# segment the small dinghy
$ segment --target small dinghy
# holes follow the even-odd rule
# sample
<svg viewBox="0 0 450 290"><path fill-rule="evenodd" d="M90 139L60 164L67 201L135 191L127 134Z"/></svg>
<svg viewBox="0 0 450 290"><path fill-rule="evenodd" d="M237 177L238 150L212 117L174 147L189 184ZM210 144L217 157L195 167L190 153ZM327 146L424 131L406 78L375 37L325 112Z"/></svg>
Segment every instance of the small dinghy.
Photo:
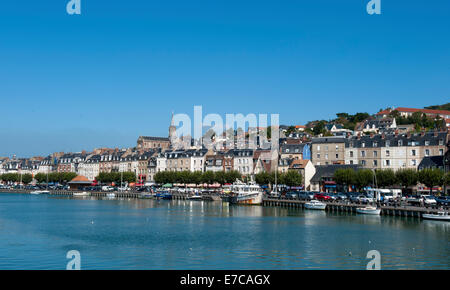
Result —
<svg viewBox="0 0 450 290"><path fill-rule="evenodd" d="M450 221L450 217L447 212L439 212L436 214L424 214L421 216L425 219L432 220L449 221Z"/></svg>
<svg viewBox="0 0 450 290"><path fill-rule="evenodd" d="M310 202L306 203L305 204L305 208L307 209L320 210L324 210L326 208L326 204L316 200L311 200Z"/></svg>
<svg viewBox="0 0 450 290"><path fill-rule="evenodd" d="M367 207L358 208L357 207L356 212L361 214L376 215L380 215L382 209L371 206L365 206Z"/></svg>

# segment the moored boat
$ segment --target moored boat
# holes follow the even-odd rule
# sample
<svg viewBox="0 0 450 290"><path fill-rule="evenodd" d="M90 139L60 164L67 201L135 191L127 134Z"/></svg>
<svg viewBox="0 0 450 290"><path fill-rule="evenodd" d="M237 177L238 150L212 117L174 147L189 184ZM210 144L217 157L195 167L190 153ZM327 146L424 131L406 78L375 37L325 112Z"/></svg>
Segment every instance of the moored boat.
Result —
<svg viewBox="0 0 450 290"><path fill-rule="evenodd" d="M247 184L240 182L235 182L232 186L231 195L228 201L232 204L241 204L254 205L258 205L262 204L263 192L260 186L254 183Z"/></svg>
<svg viewBox="0 0 450 290"><path fill-rule="evenodd" d="M202 197L203 196L197 195L191 195L186 198L189 200L203 200Z"/></svg>
<svg viewBox="0 0 450 290"><path fill-rule="evenodd" d="M50 194L50 192L45 190L40 190L42 191L33 191L29 193L35 195L44 194Z"/></svg>
<svg viewBox="0 0 450 290"><path fill-rule="evenodd" d="M361 214L374 215L380 215L381 211L381 209L376 207L370 206L365 206L367 207L356 208L356 212Z"/></svg>
<svg viewBox="0 0 450 290"><path fill-rule="evenodd" d="M446 221L450 221L450 217L447 212L439 212L436 214L422 214L422 216L424 219L433 220Z"/></svg>
<svg viewBox="0 0 450 290"><path fill-rule="evenodd" d="M309 202L305 203L305 208L307 209L320 210L324 210L326 208L326 204L322 202L316 200L312 200Z"/></svg>
<svg viewBox="0 0 450 290"><path fill-rule="evenodd" d="M74 191L73 196L79 197L90 196L90 193L86 192L75 192Z"/></svg>
<svg viewBox="0 0 450 290"><path fill-rule="evenodd" d="M111 198L115 198L116 196L116 194L114 193L108 193L107 192L106 197Z"/></svg>

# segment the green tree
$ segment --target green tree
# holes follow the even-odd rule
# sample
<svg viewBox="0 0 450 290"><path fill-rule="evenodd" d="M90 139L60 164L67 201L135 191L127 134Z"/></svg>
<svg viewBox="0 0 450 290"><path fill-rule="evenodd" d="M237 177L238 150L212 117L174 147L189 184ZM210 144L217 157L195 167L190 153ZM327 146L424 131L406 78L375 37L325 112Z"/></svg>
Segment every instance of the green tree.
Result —
<svg viewBox="0 0 450 290"><path fill-rule="evenodd" d="M25 184L29 184L33 179L32 175L30 174L23 174L22 177L22 182Z"/></svg>
<svg viewBox="0 0 450 290"><path fill-rule="evenodd" d="M284 184L288 186L299 186L303 184L303 181L302 176L298 171L294 170L290 170L285 174L284 175Z"/></svg>
<svg viewBox="0 0 450 290"><path fill-rule="evenodd" d="M226 179L225 174L225 172L223 171L218 171L220 172L215 172L215 182L216 182L222 185L224 184Z"/></svg>
<svg viewBox="0 0 450 290"><path fill-rule="evenodd" d="M373 183L373 178L374 178L372 170L368 169L360 169L362 170L358 170L355 174L355 179L354 177L356 187L359 189L361 189L368 186Z"/></svg>
<svg viewBox="0 0 450 290"><path fill-rule="evenodd" d="M377 186L383 188L395 185L397 181L396 178L394 171L391 169L377 169L376 172L376 180Z"/></svg>
<svg viewBox="0 0 450 290"><path fill-rule="evenodd" d="M242 177L240 173L238 171L234 170L231 171L227 172L226 171L225 177L226 183L234 183L236 180L241 178Z"/></svg>
<svg viewBox="0 0 450 290"><path fill-rule="evenodd" d="M408 190L410 186L415 186L417 183L418 179L418 175L415 169L400 169L395 173L397 181L405 190Z"/></svg>
<svg viewBox="0 0 450 290"><path fill-rule="evenodd" d="M202 178L202 182L206 183L207 184L213 184L215 180L215 176L214 172L210 171L207 171L203 173Z"/></svg>
<svg viewBox="0 0 450 290"><path fill-rule="evenodd" d="M430 188L430 194L432 194L432 189L434 186L438 186L443 184L444 178L443 180L444 175L443 171L439 169L435 168L428 168L420 171L419 170L418 178L421 183Z"/></svg>
<svg viewBox="0 0 450 290"><path fill-rule="evenodd" d="M334 173L333 178L336 183L345 187L346 191L348 190L348 187L355 184L355 172L353 169L349 168L345 168L343 169L337 169Z"/></svg>

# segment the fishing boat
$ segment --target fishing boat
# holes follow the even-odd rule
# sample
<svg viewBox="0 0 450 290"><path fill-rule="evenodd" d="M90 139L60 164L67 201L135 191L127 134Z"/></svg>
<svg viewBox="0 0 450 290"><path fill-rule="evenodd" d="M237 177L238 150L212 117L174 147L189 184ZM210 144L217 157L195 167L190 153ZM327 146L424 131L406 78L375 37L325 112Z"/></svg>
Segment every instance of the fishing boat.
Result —
<svg viewBox="0 0 450 290"><path fill-rule="evenodd" d="M86 192L75 192L74 191L73 196L79 197L90 196L90 193Z"/></svg>
<svg viewBox="0 0 450 290"><path fill-rule="evenodd" d="M107 192L106 197L111 198L115 198L116 196L116 194L114 193L108 193Z"/></svg>
<svg viewBox="0 0 450 290"><path fill-rule="evenodd" d="M305 204L305 208L307 209L320 210L324 210L326 208L326 204L316 200L311 200L310 202L306 203Z"/></svg>
<svg viewBox="0 0 450 290"><path fill-rule="evenodd" d="M450 221L450 217L447 212L439 212L436 214L424 214L421 216L425 219L432 220L449 221Z"/></svg>
<svg viewBox="0 0 450 290"><path fill-rule="evenodd" d="M42 191L33 191L29 193L35 195L46 194L50 194L50 192L45 190L40 190Z"/></svg>
<svg viewBox="0 0 450 290"><path fill-rule="evenodd" d="M263 191L260 186L253 182L246 184L239 181L232 184L231 195L229 201L232 204L238 204L259 205L262 203L263 195Z"/></svg>
<svg viewBox="0 0 450 290"><path fill-rule="evenodd" d="M381 209L373 206L365 206L367 207L356 208L356 212L361 214L374 215L380 215L381 211Z"/></svg>

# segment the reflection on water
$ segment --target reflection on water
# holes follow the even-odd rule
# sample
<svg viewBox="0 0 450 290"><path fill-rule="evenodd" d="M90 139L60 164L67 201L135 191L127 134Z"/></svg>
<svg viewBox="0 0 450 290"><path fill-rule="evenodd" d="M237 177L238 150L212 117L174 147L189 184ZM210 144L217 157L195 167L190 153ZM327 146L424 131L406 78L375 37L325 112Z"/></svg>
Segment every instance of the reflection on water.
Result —
<svg viewBox="0 0 450 290"><path fill-rule="evenodd" d="M365 269L367 251L375 249L382 254L382 269L448 269L450 249L449 240L450 223L402 217L373 216L287 208L252 206L236 206L221 202L137 199L107 199L99 200L93 197L62 197L0 194L0 269L64 269L67 261L65 255L68 250L76 249L81 252L84 269Z"/></svg>

